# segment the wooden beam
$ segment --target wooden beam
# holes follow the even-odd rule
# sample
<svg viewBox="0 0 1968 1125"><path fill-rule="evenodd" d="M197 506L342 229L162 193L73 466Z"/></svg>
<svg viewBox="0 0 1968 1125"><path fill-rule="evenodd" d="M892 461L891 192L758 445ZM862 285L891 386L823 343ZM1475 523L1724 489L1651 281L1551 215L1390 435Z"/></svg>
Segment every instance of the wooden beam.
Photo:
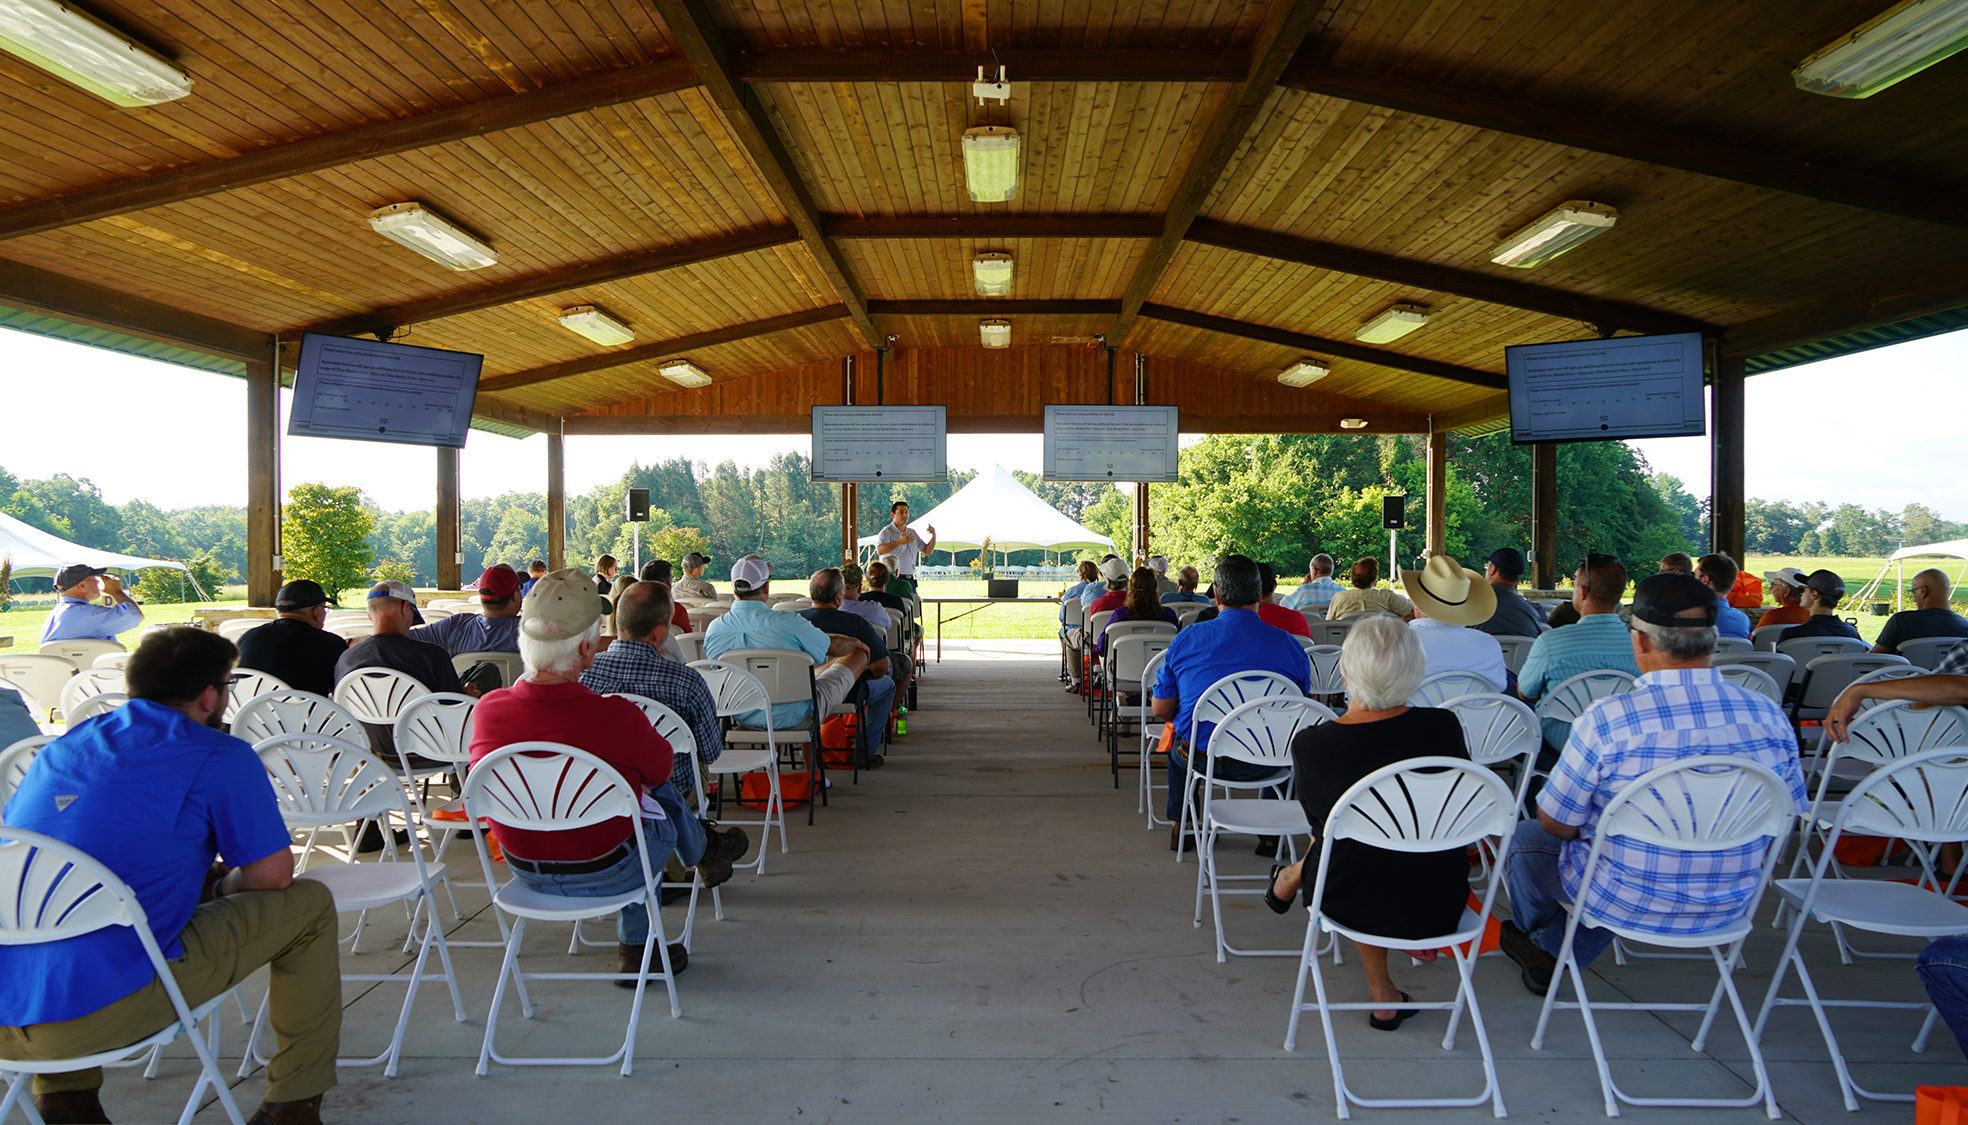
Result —
<svg viewBox="0 0 1968 1125"><path fill-rule="evenodd" d="M1749 359L1762 354L1968 306L1968 268L1958 259L1913 274L1874 282L1847 280L1828 285L1829 295L1729 328L1721 343L1722 356Z"/></svg>
<svg viewBox="0 0 1968 1125"><path fill-rule="evenodd" d="M1188 241L1347 274L1365 277L1612 328L1645 333L1701 332L1708 335L1720 334L1721 328L1703 321L1624 302L1574 293L1538 284L1321 241L1288 237L1264 230L1199 218L1188 228Z"/></svg>
<svg viewBox="0 0 1968 1125"><path fill-rule="evenodd" d="M1716 368L1711 388L1711 550L1727 554L1741 563L1746 541L1745 432L1746 426L1745 361L1738 357L1723 357Z"/></svg>
<svg viewBox="0 0 1968 1125"><path fill-rule="evenodd" d="M1446 499L1447 431L1435 430L1428 435L1426 444L1425 539L1427 552L1431 555L1446 554Z"/></svg>
<svg viewBox="0 0 1968 1125"><path fill-rule="evenodd" d="M273 606L281 575L275 558L280 552L279 437L278 380L274 354L270 344L259 358L246 362L246 403L247 561L246 572L248 606Z"/></svg>
<svg viewBox="0 0 1968 1125"><path fill-rule="evenodd" d="M1454 431L1479 426L1502 419L1507 419L1509 411L1507 395L1498 395L1461 408L1433 415L1433 426L1442 431Z"/></svg>
<svg viewBox="0 0 1968 1125"><path fill-rule="evenodd" d="M1739 145L1715 142L1656 129L1628 120L1603 118L1549 105L1533 105L1470 90L1343 68L1305 58L1286 68L1280 84L1295 89L1667 167L1798 196L1818 199L1953 227L1968 226L1968 194L1934 185L1917 185L1758 152Z"/></svg>
<svg viewBox="0 0 1968 1125"><path fill-rule="evenodd" d="M1557 447L1555 443L1543 442L1532 445L1532 509L1530 533L1534 589L1555 590L1559 571L1559 561L1556 556L1556 540L1558 517Z"/></svg>
<svg viewBox="0 0 1968 1125"><path fill-rule="evenodd" d="M436 451L435 544L435 576L438 590L458 590L463 588L460 557L461 501L460 450L439 446Z"/></svg>
<svg viewBox="0 0 1968 1125"><path fill-rule="evenodd" d="M864 295L836 246L826 238L813 197L803 182L791 154L755 93L736 79L726 38L703 0L653 0L671 38L753 162L767 186L798 229L800 236L871 348L882 348L887 341L868 314Z"/></svg>
<svg viewBox="0 0 1968 1125"><path fill-rule="evenodd" d="M949 315L954 316L1071 315L1112 316L1120 310L1119 301L1095 299L1040 299L1032 300L979 298L975 299L937 299L871 300L868 304L871 315Z"/></svg>
<svg viewBox="0 0 1968 1125"><path fill-rule="evenodd" d="M546 463L546 547L549 572L556 571L565 567L566 511L564 456L564 436L559 426L547 432Z"/></svg>
<svg viewBox="0 0 1968 1125"><path fill-rule="evenodd" d="M1248 412L1229 410L1218 412L1185 407L1181 414L1184 430L1215 433L1354 433L1381 434L1429 432L1427 415L1393 410L1309 410L1302 412ZM646 415L612 414L569 415L565 421L566 436L608 436L798 435L810 432L811 416L795 412L752 415ZM949 433L977 434L1042 433L1042 414L951 414L947 420ZM1364 431L1342 429L1341 418L1359 418L1369 423Z"/></svg>
<svg viewBox="0 0 1968 1125"><path fill-rule="evenodd" d="M1269 326L1249 323L1167 306L1148 304L1141 307L1141 316L1227 335L1281 345L1296 350L1358 360L1400 370L1487 388L1502 389L1507 385L1505 376L1473 368L1407 355L1357 343L1325 339Z"/></svg>
<svg viewBox="0 0 1968 1125"><path fill-rule="evenodd" d="M252 362L268 361L272 336L162 303L0 258L0 304L56 318L184 348L217 357Z"/></svg>
<svg viewBox="0 0 1968 1125"><path fill-rule="evenodd" d="M733 58L733 75L748 83L921 82L971 83L981 65L990 73L1002 62L1010 82L1236 82L1248 76L1248 57L1238 50L1179 49L1069 50L1000 47L983 51L798 48L735 51Z"/></svg>
<svg viewBox="0 0 1968 1125"><path fill-rule="evenodd" d="M673 357L680 353L840 319L850 315L846 306L837 304L619 350L611 351L519 372L481 379L480 393L496 394L572 376Z"/></svg>
<svg viewBox="0 0 1968 1125"><path fill-rule="evenodd" d="M555 417L545 412L487 397L482 386L473 407L473 416L536 432L544 432L556 423Z"/></svg>
<svg viewBox="0 0 1968 1125"><path fill-rule="evenodd" d="M1161 235L1166 220L1161 216L1141 214L1067 214L1004 213L913 216L866 216L827 214L822 216L822 228L830 238L932 238L936 239L1095 238L1155 238Z"/></svg>
<svg viewBox="0 0 1968 1125"><path fill-rule="evenodd" d="M680 60L666 59L649 65L612 71L535 90L262 148L255 151L0 209L0 239L17 237L331 168L351 162L469 138L584 112L598 107L639 100L695 86L694 69Z"/></svg>
<svg viewBox="0 0 1968 1125"><path fill-rule="evenodd" d="M520 278L388 308L375 309L307 326L304 330L335 335L368 334L612 282L799 241L798 231L789 224L757 228L650 250L585 265L539 272Z"/></svg>
<svg viewBox="0 0 1968 1125"><path fill-rule="evenodd" d="M1202 126L1201 136L1209 139L1184 172L1176 190L1160 236L1136 270L1125 291L1121 310L1108 336L1118 346L1122 344L1167 269L1186 234L1267 101L1274 94L1277 81L1326 6L1325 0L1274 0L1255 36L1243 81Z"/></svg>

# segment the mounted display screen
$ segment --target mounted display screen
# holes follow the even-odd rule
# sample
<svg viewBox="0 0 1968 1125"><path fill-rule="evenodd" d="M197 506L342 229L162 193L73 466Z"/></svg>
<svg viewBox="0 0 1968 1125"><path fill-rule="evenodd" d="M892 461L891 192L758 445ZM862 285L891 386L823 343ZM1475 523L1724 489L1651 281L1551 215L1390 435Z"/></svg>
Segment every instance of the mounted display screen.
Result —
<svg viewBox="0 0 1968 1125"><path fill-rule="evenodd" d="M812 406L812 478L824 482L941 482L947 480L947 443L945 406L837 406Z"/></svg>
<svg viewBox="0 0 1968 1125"><path fill-rule="evenodd" d="M1044 407L1043 479L1058 481L1172 482L1178 480L1179 412L1175 406L1146 406L1048 405Z"/></svg>
<svg viewBox="0 0 1968 1125"><path fill-rule="evenodd" d="M1698 332L1505 347L1512 440L1517 444L1700 435L1705 433L1702 339Z"/></svg>
<svg viewBox="0 0 1968 1125"><path fill-rule="evenodd" d="M427 446L464 448L484 357L477 354L310 333L303 336L295 373L288 434Z"/></svg>

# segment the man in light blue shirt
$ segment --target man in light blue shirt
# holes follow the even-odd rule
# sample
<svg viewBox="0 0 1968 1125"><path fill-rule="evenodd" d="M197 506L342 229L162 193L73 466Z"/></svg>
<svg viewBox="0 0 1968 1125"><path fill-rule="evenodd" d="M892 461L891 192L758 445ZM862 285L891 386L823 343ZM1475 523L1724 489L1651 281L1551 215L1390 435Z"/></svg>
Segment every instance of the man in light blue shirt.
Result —
<svg viewBox="0 0 1968 1125"><path fill-rule="evenodd" d="M1532 647L1518 676L1519 694L1533 704L1552 687L1575 675L1602 669L1616 669L1637 677L1639 673L1627 627L1617 613L1627 582L1625 567L1614 557L1595 553L1575 573L1572 603L1581 615L1579 621L1541 634ZM1563 747L1571 731L1571 723L1548 718L1541 723L1549 748Z"/></svg>
<svg viewBox="0 0 1968 1125"><path fill-rule="evenodd" d="M1726 554L1712 553L1701 557L1696 563L1695 576L1716 595L1718 614L1716 628L1720 636L1749 639L1751 627L1748 617L1744 612L1729 605L1726 599L1734 586L1740 571L1736 562Z"/></svg>
<svg viewBox="0 0 1968 1125"><path fill-rule="evenodd" d="M521 581L511 566L500 564L486 568L477 585L480 610L477 614L461 613L411 629L408 634L412 639L438 645L454 656L474 652L519 652L519 618Z"/></svg>
<svg viewBox="0 0 1968 1125"><path fill-rule="evenodd" d="M143 617L140 607L124 592L121 582L105 569L79 564L67 564L58 571L53 582L59 596L44 628L40 643L63 640L96 639L113 640L118 634L141 626ZM96 604L96 598L109 596L111 605Z"/></svg>
<svg viewBox="0 0 1968 1125"><path fill-rule="evenodd" d="M1175 591L1163 594L1160 598L1161 604L1208 603L1212 599L1196 591L1200 581L1200 574L1194 566L1184 566L1179 571Z"/></svg>
<svg viewBox="0 0 1968 1125"><path fill-rule="evenodd" d="M815 703L802 700L773 705L771 718L775 731L803 726L813 717L816 702L823 716L846 699L871 660L868 647L844 636L832 638L796 613L775 611L769 604L770 565L754 554L735 561L732 570L734 600L731 609L711 623L704 636L703 651L706 658L720 660L729 652L740 649L775 649L802 652L814 661ZM763 728L767 716L761 709L738 715L740 725Z"/></svg>
<svg viewBox="0 0 1968 1125"><path fill-rule="evenodd" d="M1065 608L1070 601L1081 601L1088 588L1097 586L1104 590L1104 583L1100 582L1097 564L1089 560L1083 560L1078 565L1077 572L1079 580L1066 588L1061 597L1058 619L1063 626L1065 619Z"/></svg>
<svg viewBox="0 0 1968 1125"><path fill-rule="evenodd" d="M1331 576L1335 564L1331 555L1320 553L1314 555L1309 562L1307 578L1283 603L1286 608L1312 613L1318 617L1323 618L1333 598L1342 588Z"/></svg>

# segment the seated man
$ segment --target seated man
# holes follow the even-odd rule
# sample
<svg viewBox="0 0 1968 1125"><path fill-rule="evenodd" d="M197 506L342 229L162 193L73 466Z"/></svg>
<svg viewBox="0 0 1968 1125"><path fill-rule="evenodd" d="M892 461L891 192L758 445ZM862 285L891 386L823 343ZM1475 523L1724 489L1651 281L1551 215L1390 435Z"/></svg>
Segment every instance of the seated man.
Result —
<svg viewBox="0 0 1968 1125"><path fill-rule="evenodd" d="M1410 627L1421 642L1428 677L1446 671L1468 671L1480 675L1492 685L1491 689L1502 693L1511 683L1501 647L1495 638L1473 627L1489 619L1496 606L1494 589L1480 574L1464 568L1446 555L1431 556L1423 570L1402 572L1402 585L1409 593L1416 610Z"/></svg>
<svg viewBox="0 0 1968 1125"><path fill-rule="evenodd" d="M481 613L457 613L432 623L413 627L407 634L411 639L437 645L453 656L475 652L518 652L518 630L521 584L516 572L501 564L486 568L477 584ZM483 691L502 686L499 670L488 665L475 671L468 679Z"/></svg>
<svg viewBox="0 0 1968 1125"><path fill-rule="evenodd" d="M1413 606L1409 599L1392 591L1375 588L1378 578L1378 562L1373 556L1359 558L1348 573L1351 587L1337 592L1328 604L1327 620L1339 620L1367 612L1386 612L1405 619L1412 617Z"/></svg>
<svg viewBox="0 0 1968 1125"><path fill-rule="evenodd" d="M1195 623L1178 633L1167 650L1153 686L1152 711L1157 721L1173 721L1177 740L1172 744L1167 768L1169 785L1165 816L1173 822L1169 847L1193 848L1193 840L1183 840L1179 833L1181 804L1188 787L1188 771L1201 768L1214 723L1199 723L1194 747L1187 744L1194 708L1204 693L1222 677L1249 671L1275 672L1286 676L1304 693L1310 689L1310 662L1299 641L1262 621L1255 609L1262 595L1257 563L1242 555L1229 555L1219 562L1214 573L1215 600L1220 612L1212 621ZM1231 780L1248 780L1263 776L1266 771L1236 761L1220 764L1216 775Z"/></svg>
<svg viewBox="0 0 1968 1125"><path fill-rule="evenodd" d="M1807 576L1797 567L1785 567L1775 571L1763 573L1770 597L1775 606L1765 610L1755 627L1781 624L1788 625L1803 624L1811 615L1800 604Z"/></svg>
<svg viewBox="0 0 1968 1125"><path fill-rule="evenodd" d="M1485 561L1484 574L1494 593L1496 610L1488 620L1473 626L1479 630L1494 636L1522 636L1536 638L1544 631L1546 617L1542 608L1524 598L1517 589L1527 564L1523 554L1514 548L1504 547L1493 551Z"/></svg>
<svg viewBox="0 0 1968 1125"><path fill-rule="evenodd" d="M1892 614L1883 627L1873 652L1897 654L1900 642L1929 637L1968 637L1968 619L1950 609L1951 585L1946 575L1938 569L1926 569L1914 575L1910 589L1916 608Z"/></svg>
<svg viewBox="0 0 1968 1125"><path fill-rule="evenodd" d="M714 600L719 596L714 586L704 578L705 569L712 560L711 556L695 551L686 553L681 561L684 577L672 583L672 596L679 598L693 598L703 600Z"/></svg>
<svg viewBox="0 0 1968 1125"><path fill-rule="evenodd" d="M859 566L850 562L839 567L843 582L841 610L862 618L879 631L885 633L892 623L885 607L861 599L864 582L863 572Z"/></svg>
<svg viewBox="0 0 1968 1125"><path fill-rule="evenodd" d="M1310 624L1303 614L1279 604L1274 600L1277 584L1275 569L1269 563L1259 562L1261 597L1256 607L1259 617L1267 623L1296 636L1311 637Z"/></svg>
<svg viewBox="0 0 1968 1125"><path fill-rule="evenodd" d="M334 666L336 683L361 668L386 667L409 675L433 691L479 695L478 687L462 684L449 654L440 646L409 637L415 610L414 594L406 584L393 580L376 584L366 597L374 634L349 646ZM392 725L365 722L372 750L386 761L397 762ZM364 851L381 847L379 834L365 829L360 845Z"/></svg>
<svg viewBox="0 0 1968 1125"><path fill-rule="evenodd" d="M1334 561L1331 555L1322 552L1312 556L1309 561L1306 575L1302 584L1287 597L1283 604L1286 608L1324 617L1333 597L1342 589L1332 577Z"/></svg>
<svg viewBox="0 0 1968 1125"><path fill-rule="evenodd" d="M91 639L114 640L117 635L142 624L143 616L140 606L125 593L120 581L105 569L79 564L67 564L59 570L52 581L58 596L44 626L41 642ZM110 605L95 604L97 598L107 596Z"/></svg>
<svg viewBox="0 0 1968 1125"><path fill-rule="evenodd" d="M798 614L826 634L850 637L864 645L869 653L869 664L857 690L864 692L868 723L865 729L858 730L855 749L856 764L861 768L879 768L885 763L884 755L871 752L887 729L896 691L892 661L883 636L887 622L884 610L884 631L878 631L866 620L842 609L845 581L839 569L825 568L810 575L809 596L814 605Z"/></svg>
<svg viewBox="0 0 1968 1125"><path fill-rule="evenodd" d="M1671 573L1690 574L1694 573L1695 564L1690 555L1684 552L1674 552L1663 556L1658 565L1658 573Z"/></svg>
<svg viewBox="0 0 1968 1125"><path fill-rule="evenodd" d="M783 613L772 609L769 602L770 564L755 555L735 560L731 571L735 598L730 610L711 623L704 636L704 656L716 660L735 649L779 649L803 652L814 661L815 696L822 718L847 698L870 661L868 647L847 637L830 637L797 613ZM814 703L803 699L772 706L771 717L774 728L780 731L801 727L814 718ZM741 725L763 729L767 716L762 709L736 716Z"/></svg>
<svg viewBox="0 0 1968 1125"><path fill-rule="evenodd" d="M276 620L243 633L238 642L239 669L260 671L296 689L324 696L333 695L336 663L347 652L348 644L341 636L324 631L329 599L317 582L299 580L282 585L275 598Z"/></svg>
<svg viewBox="0 0 1968 1125"><path fill-rule="evenodd" d="M1145 561L1145 566L1155 574L1158 599L1174 594L1178 588L1177 582L1169 578L1167 574L1169 563L1165 556L1151 555Z"/></svg>
<svg viewBox="0 0 1968 1125"><path fill-rule="evenodd" d="M601 618L611 610L607 600L596 595L590 578L577 569L562 569L539 579L521 604L520 651L527 674L509 688L488 693L473 711L472 764L501 747L524 741L554 741L591 752L616 769L633 789L654 799L665 815L639 817L643 843L652 870L661 870L673 850L682 867L695 866L711 887L726 881L749 842L737 828L709 832L670 783L674 765L673 749L632 702L598 694L578 681L595 660ZM624 817L595 825L552 832L510 829L493 822L492 830L514 879L535 891L572 897L602 897L640 888L644 876L629 836L635 827ZM650 932L646 906L634 902L617 912L618 973L637 973ZM684 942L668 945L671 970L680 973L689 963ZM633 980L617 980L618 987L634 988Z"/></svg>
<svg viewBox="0 0 1968 1125"><path fill-rule="evenodd" d="M1098 569L1103 584L1098 593L1087 602L1086 617L1090 620L1093 614L1115 610L1125 603L1130 571L1126 563L1117 556L1110 556L1100 563Z"/></svg>
<svg viewBox="0 0 1968 1125"><path fill-rule="evenodd" d="M712 766L722 754L723 740L714 699L703 677L689 667L665 657L661 650L669 630L670 590L659 583L638 581L626 588L615 602L616 638L580 676L580 684L600 694L638 694L667 705L688 723L697 744L696 763L687 758L678 757L670 782L693 808L697 789L695 763Z"/></svg>
<svg viewBox="0 0 1968 1125"><path fill-rule="evenodd" d="M1161 594L1160 601L1166 605L1188 603L1208 604L1210 600L1207 596L1198 592L1197 587L1200 581L1200 574L1194 566L1186 565L1179 569L1175 592Z"/></svg>
<svg viewBox="0 0 1968 1125"><path fill-rule="evenodd" d="M1779 644L1787 640L1811 637L1847 637L1860 640L1858 630L1852 624L1835 616L1835 610L1845 594L1843 578L1829 569L1819 569L1805 578L1800 604L1810 616L1804 623L1783 630L1777 634Z"/></svg>
<svg viewBox="0 0 1968 1125"><path fill-rule="evenodd" d="M1694 574L1705 586L1715 593L1718 605L1717 632L1721 636L1748 640L1751 626L1746 613L1727 604L1727 598L1735 583L1740 570L1735 561L1724 553L1712 553L1701 556L1696 562Z"/></svg>
<svg viewBox="0 0 1968 1125"><path fill-rule="evenodd" d="M319 1123L322 1095L335 1084L342 1006L334 899L324 883L294 877L291 843L264 766L247 743L224 732L219 723L235 648L219 635L183 626L153 633L140 644L125 667L129 702L45 745L3 813L5 824L54 836L94 857L131 885L188 1004L194 1008L269 965L269 1017L279 1049L268 1066L269 1089L252 1123ZM52 945L0 946L0 1014L14 1026L0 1027L0 1049L10 1056L54 1058L88 1054L130 1043L169 1024L176 1017L162 985L130 930L114 926ZM47 1122L103 1122L100 1068L34 1077L35 1104Z"/></svg>
<svg viewBox="0 0 1968 1125"><path fill-rule="evenodd" d="M1763 764L1785 780L1796 812L1809 809L1794 736L1782 709L1758 693L1730 684L1709 667L1715 644L1713 593L1689 575L1663 573L1644 580L1635 591L1630 649L1642 675L1634 690L1599 700L1582 714L1537 801L1538 818L1520 823L1510 844L1505 876L1512 919L1502 923L1501 948L1520 967L1525 986L1540 996L1549 988L1566 921L1564 904L1577 902L1592 830L1611 798L1641 774L1685 758L1722 753ZM1659 933L1698 934L1736 915L1759 878L1764 849L1759 845L1691 856L1648 845L1609 844L1595 873L1594 890L1621 924ZM1614 939L1606 929L1580 927L1573 948L1581 967L1588 966Z"/></svg>
<svg viewBox="0 0 1968 1125"><path fill-rule="evenodd" d="M29 708L21 692L14 688L0 686L0 750L22 739L38 736L42 733L33 713Z"/></svg>
<svg viewBox="0 0 1968 1125"><path fill-rule="evenodd" d="M524 581L521 587L522 598L547 572L547 565L545 561L537 558L530 561L528 565L528 576Z"/></svg>
<svg viewBox="0 0 1968 1125"><path fill-rule="evenodd" d="M1572 604L1580 618L1574 624L1539 635L1517 676L1519 696L1534 705L1550 688L1577 674L1602 669L1614 669L1638 676L1628 629L1617 613L1628 580L1624 566L1613 556L1594 553L1575 572ZM1572 724L1555 719L1545 719L1542 724L1548 754L1565 745Z"/></svg>

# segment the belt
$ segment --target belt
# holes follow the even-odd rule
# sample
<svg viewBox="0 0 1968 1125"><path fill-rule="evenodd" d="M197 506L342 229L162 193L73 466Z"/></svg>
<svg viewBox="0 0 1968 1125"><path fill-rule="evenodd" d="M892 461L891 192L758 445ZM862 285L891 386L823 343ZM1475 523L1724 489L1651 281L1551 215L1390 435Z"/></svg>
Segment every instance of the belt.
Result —
<svg viewBox="0 0 1968 1125"><path fill-rule="evenodd" d="M544 875L570 875L592 873L607 869L629 854L632 845L625 840L609 852L587 860L563 861L531 861L507 852L504 857L509 866L530 873Z"/></svg>

